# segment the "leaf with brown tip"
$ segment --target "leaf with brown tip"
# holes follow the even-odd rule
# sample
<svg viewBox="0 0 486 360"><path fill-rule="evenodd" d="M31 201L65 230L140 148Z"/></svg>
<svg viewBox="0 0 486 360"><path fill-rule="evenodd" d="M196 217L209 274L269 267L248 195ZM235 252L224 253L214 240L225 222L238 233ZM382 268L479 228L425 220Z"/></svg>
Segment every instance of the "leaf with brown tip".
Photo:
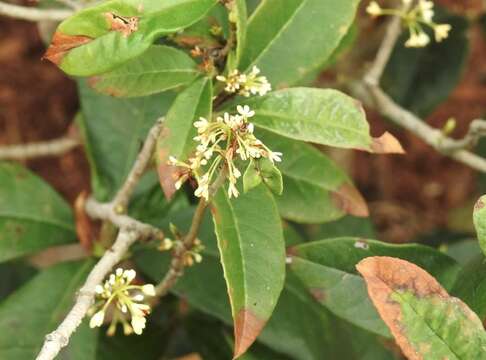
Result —
<svg viewBox="0 0 486 360"><path fill-rule="evenodd" d="M241 192L239 197L235 199L229 199L225 189L220 189L212 201L211 207L226 284L230 301L235 332L235 341L234 358L242 355L256 339L273 312L284 285L285 269L285 255L284 242L280 218L271 193L264 185L260 185L245 193Z"/></svg>
<svg viewBox="0 0 486 360"><path fill-rule="evenodd" d="M378 154L404 154L405 152L402 146L398 140L394 136L388 132L385 132L382 136L372 139L371 148L370 152Z"/></svg>
<svg viewBox="0 0 486 360"><path fill-rule="evenodd" d="M78 47L88 43L93 40L91 37L79 35L67 35L62 33L58 31L54 35L51 43L49 47L43 57L43 59L47 59L56 65L60 65L65 55L71 50Z"/></svg>
<svg viewBox="0 0 486 360"><path fill-rule="evenodd" d="M382 318L390 329L398 344L406 356L411 360L476 359L486 359L486 334L478 317L460 300L450 296L434 278L421 268L404 260L388 257L370 257L361 261L356 267L363 276L367 285L369 295Z"/></svg>

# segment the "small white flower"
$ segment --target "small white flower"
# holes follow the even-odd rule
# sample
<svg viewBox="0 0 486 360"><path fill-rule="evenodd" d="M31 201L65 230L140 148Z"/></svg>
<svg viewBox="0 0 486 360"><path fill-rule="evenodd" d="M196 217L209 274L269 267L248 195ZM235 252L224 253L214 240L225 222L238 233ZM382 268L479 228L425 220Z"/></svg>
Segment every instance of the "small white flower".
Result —
<svg viewBox="0 0 486 360"><path fill-rule="evenodd" d="M136 274L135 270L131 269L129 270L125 270L123 274L129 284L134 278L135 280Z"/></svg>
<svg viewBox="0 0 486 360"><path fill-rule="evenodd" d="M429 37L425 32L420 32L422 33L412 33L409 39L406 41L405 46L408 47L424 47L430 42L430 38Z"/></svg>
<svg viewBox="0 0 486 360"><path fill-rule="evenodd" d="M435 26L434 30L435 36L435 40L438 42L440 42L448 37L449 33L450 32L452 28L451 25L447 24L439 24Z"/></svg>
<svg viewBox="0 0 486 360"><path fill-rule="evenodd" d="M145 295L150 296L155 296L156 294L154 285L150 284L147 284L142 286L142 291Z"/></svg>
<svg viewBox="0 0 486 360"><path fill-rule="evenodd" d="M133 329L134 333L138 335L141 335L146 325L146 318L143 316L132 316L131 324Z"/></svg>
<svg viewBox="0 0 486 360"><path fill-rule="evenodd" d="M281 152L274 152L270 151L268 155L269 159L273 162L281 162L281 158L282 154Z"/></svg>
<svg viewBox="0 0 486 360"><path fill-rule="evenodd" d="M92 328L103 326L102 325L104 320L105 312L102 310L96 313L91 317L89 325L91 329Z"/></svg>
<svg viewBox="0 0 486 360"><path fill-rule="evenodd" d="M245 118L250 118L254 116L255 114L256 113L252 110L250 108L248 105L243 105L245 106L238 105L237 108L238 113L244 117Z"/></svg>
<svg viewBox="0 0 486 360"><path fill-rule="evenodd" d="M103 286L99 285L98 284L95 288L95 293L99 295L101 295L104 291L104 290Z"/></svg>
<svg viewBox="0 0 486 360"><path fill-rule="evenodd" d="M228 194L229 198L233 198L231 197L237 198L239 195L239 193L235 185L231 182L230 181L228 188Z"/></svg>
<svg viewBox="0 0 486 360"><path fill-rule="evenodd" d="M368 6L366 9L366 12L371 15L373 16L377 16L381 15L382 11L382 9L379 4L375 1L372 1Z"/></svg>
<svg viewBox="0 0 486 360"><path fill-rule="evenodd" d="M131 298L135 301L140 302L144 300L144 295L142 294L138 294L132 297L134 298Z"/></svg>

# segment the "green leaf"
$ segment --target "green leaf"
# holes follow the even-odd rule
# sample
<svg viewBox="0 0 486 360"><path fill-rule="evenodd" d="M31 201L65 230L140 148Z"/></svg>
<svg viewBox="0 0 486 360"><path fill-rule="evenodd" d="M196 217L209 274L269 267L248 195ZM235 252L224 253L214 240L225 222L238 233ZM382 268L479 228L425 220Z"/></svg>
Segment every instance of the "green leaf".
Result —
<svg viewBox="0 0 486 360"><path fill-rule="evenodd" d="M0 163L0 262L5 261L42 250L52 246L59 245L75 241L76 237L72 212L66 201L41 179L20 165L9 163Z"/></svg>
<svg viewBox="0 0 486 360"><path fill-rule="evenodd" d="M28 360L34 359L43 344L45 335L51 332L57 327L71 307L77 290L92 267L92 261L71 263L63 263L50 268L40 273L0 304L0 330L3 334L0 338L0 358L5 359ZM96 335L94 338L82 330L78 336L78 340L72 339L73 343L65 350L72 355L69 359L80 359L90 360L95 358L92 354L93 345L91 341L96 341ZM82 338L87 341L80 346L77 341ZM74 348L83 353L73 353Z"/></svg>
<svg viewBox="0 0 486 360"><path fill-rule="evenodd" d="M459 267L451 258L431 248L419 245L391 245L372 240L367 240L355 238L338 238L302 244L290 248L288 252L292 257L290 269L306 286L308 290L316 300L336 315L361 328L383 336L390 336L383 323L368 299L363 281L356 273L354 267L360 260L373 255L387 255L408 259L424 266L437 276L444 285L450 288L454 282L459 271Z"/></svg>
<svg viewBox="0 0 486 360"><path fill-rule="evenodd" d="M90 85L94 87L99 92L118 97L136 97L149 95L178 87L192 82L200 73L197 68L197 64L187 54L180 50L168 46L154 45L140 56L128 62L112 71L94 77L90 79Z"/></svg>
<svg viewBox="0 0 486 360"><path fill-rule="evenodd" d="M248 70L255 64L261 69L263 74L268 77L274 88L290 87L310 73L321 67L332 54L352 23L359 0L290 0L286 1L276 0L268 0L262 2L252 15L248 24L246 44L241 61L240 70Z"/></svg>
<svg viewBox="0 0 486 360"><path fill-rule="evenodd" d="M276 197L280 213L283 217L300 223L319 223L331 221L340 218L346 214L364 217L368 216L368 209L365 201L344 172L329 158L313 146L300 142L291 140L260 129L257 134L258 138L271 149L283 153L282 162L278 164L278 169L282 172L284 184L282 196Z"/></svg>
<svg viewBox="0 0 486 360"><path fill-rule="evenodd" d="M111 0L82 10L61 23L45 56L58 65L62 70L71 75L78 76L91 76L109 71L144 53L154 42L158 38L178 31L198 21L215 5L216 0L177 0L165 1L139 0Z"/></svg>
<svg viewBox="0 0 486 360"><path fill-rule="evenodd" d="M367 284L369 294L380 315L389 327L405 356L410 359L428 359L432 360L453 359L486 359L486 333L480 320L463 302L456 298L450 297L437 281L423 269L407 261L389 257L370 257L360 262L357 266L358 271L363 275Z"/></svg>
<svg viewBox="0 0 486 360"><path fill-rule="evenodd" d="M469 40L468 35L469 25L467 20L460 16L448 14L436 8L438 14L433 21L451 24L452 30L447 39L440 43L433 42L424 48L407 48L403 45L408 34L404 35L397 43L390 60L382 77L382 87L394 100L407 109L415 113L421 117L425 117L432 113L436 107L445 101L456 87L462 75L469 53Z"/></svg>
<svg viewBox="0 0 486 360"><path fill-rule="evenodd" d="M477 233L479 244L483 253L486 254L486 195L483 195L476 203L474 207L473 216L474 225Z"/></svg>
<svg viewBox="0 0 486 360"><path fill-rule="evenodd" d="M467 264L464 267L459 274L453 289L452 289L451 294L460 298L483 320L486 320L486 278L484 275L486 272L486 262L483 255L479 255Z"/></svg>
<svg viewBox="0 0 486 360"><path fill-rule="evenodd" d="M262 97L255 97L244 101L243 104L249 105L256 113L252 120L255 125L280 135L290 138L325 145L343 148L351 148L380 153L387 153L392 152L399 153L404 152L397 140L387 133L379 138L372 138L362 105L354 99L336 90L328 89L294 88L270 93Z"/></svg>
<svg viewBox="0 0 486 360"><path fill-rule="evenodd" d="M0 284L0 302L4 299L27 281L31 279L37 272L35 268L27 264L22 261L11 261L4 263L0 264L0 277L2 280Z"/></svg>
<svg viewBox="0 0 486 360"><path fill-rule="evenodd" d="M84 82L80 82L79 87L82 115L78 122L84 138L85 150L91 165L92 187L96 198L100 200L109 200L125 180L141 147L150 128L159 117L163 116L171 104L173 97L173 93L167 93L134 99L118 99L98 94L86 86Z"/></svg>
<svg viewBox="0 0 486 360"><path fill-rule="evenodd" d="M167 197L170 199L176 190L174 186L174 174L177 170L176 168L167 164L169 156L173 156L180 160L184 161L194 150L197 144L193 139L197 134L197 130L194 126L194 122L201 117L208 119L211 117L212 109L212 101L213 93L211 80L207 78L200 78L178 95L168 113L164 124L164 128L159 138L157 145L157 162L160 181Z"/></svg>
<svg viewBox="0 0 486 360"><path fill-rule="evenodd" d="M222 188L216 195L211 206L223 267L235 325L235 358L244 353L257 337L273 312L284 283L285 269L285 256L283 235L280 220L276 206L270 193L261 186L241 195L236 199L228 199L226 192Z"/></svg>

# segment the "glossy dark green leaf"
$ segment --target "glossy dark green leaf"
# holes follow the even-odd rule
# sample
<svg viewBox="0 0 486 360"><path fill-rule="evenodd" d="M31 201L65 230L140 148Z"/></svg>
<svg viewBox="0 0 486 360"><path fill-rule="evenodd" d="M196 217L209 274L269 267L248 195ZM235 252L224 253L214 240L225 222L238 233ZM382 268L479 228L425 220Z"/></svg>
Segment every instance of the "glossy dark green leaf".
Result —
<svg viewBox="0 0 486 360"><path fill-rule="evenodd" d="M46 183L41 179L20 165L11 163L0 163L0 262L5 261L38 251L52 246L59 245L75 241L76 237L74 228L73 215L68 203Z"/></svg>
<svg viewBox="0 0 486 360"><path fill-rule="evenodd" d="M0 331L4 334L0 338L0 358L5 359L28 360L34 359L43 344L45 335L52 331L57 327L71 307L76 293L93 265L91 261L86 262L64 263L55 266L41 272L0 304ZM92 341L96 341L96 336L90 336L93 332L87 333L82 329L79 334L72 339L72 344L66 350L65 354L70 353L69 359L82 360L94 360ZM77 341L83 341L81 347ZM74 349L82 352L73 353Z"/></svg>
<svg viewBox="0 0 486 360"><path fill-rule="evenodd" d="M235 18L236 32L236 64L235 68L237 68L241 59L246 43L247 31L247 8L245 0L236 0L232 3L234 8L233 13Z"/></svg>
<svg viewBox="0 0 486 360"><path fill-rule="evenodd" d="M268 77L274 88L290 87L310 73L321 67L331 55L338 45L353 21L359 0L289 0L285 1L277 0L262 1L253 13L248 24L246 44L241 61L240 70L250 69L255 64L261 69L263 74Z"/></svg>
<svg viewBox="0 0 486 360"><path fill-rule="evenodd" d="M262 185L250 191L242 194L236 199L229 199L224 189L220 190L214 198L211 208L222 262L230 300L235 327L235 357L242 355L254 341L264 327L274 309L284 284L285 268L285 256L283 234L277 208L271 195L267 189Z"/></svg>
<svg viewBox="0 0 486 360"><path fill-rule="evenodd" d="M94 77L90 79L90 85L94 87L99 92L118 97L136 97L149 95L178 87L192 82L200 73L197 68L197 64L184 52L168 46L154 45L140 56L109 72Z"/></svg>
<svg viewBox="0 0 486 360"><path fill-rule="evenodd" d="M361 328L383 336L389 336L388 331L369 300L363 281L356 273L354 266L361 260L374 254L400 257L422 264L433 272L450 289L456 278L459 267L451 258L431 248L419 245L390 245L376 241L354 238L338 238L303 244L292 247L289 251L292 257L290 268L306 286L315 299L336 315Z"/></svg>
<svg viewBox="0 0 486 360"><path fill-rule="evenodd" d="M46 57L58 65L62 70L71 75L80 76L90 76L100 74L111 70L144 53L155 41L159 37L173 33L191 25L204 16L215 4L217 0L176 0L166 1L136 0L111 0L82 10L61 23L47 52Z"/></svg>
<svg viewBox="0 0 486 360"><path fill-rule="evenodd" d="M404 152L397 140L387 133L379 138L372 138L366 116L361 104L354 99L336 90L328 89L300 88L294 88L270 93L262 97L256 97L243 101L256 112L251 121L259 127L289 138L325 145L343 148L351 148L380 153L397 152Z"/></svg>
<svg viewBox="0 0 486 360"><path fill-rule="evenodd" d="M173 99L173 95L171 92L135 99L117 99L99 94L87 87L83 81L79 87L82 115L78 122L84 138L85 150L91 165L92 177L92 186L95 196L100 200L107 200L111 198L124 181L132 166L134 161L142 146L149 129L155 123L157 119L165 114Z"/></svg>
<svg viewBox="0 0 486 360"><path fill-rule="evenodd" d="M260 129L257 133L258 138L271 149L283 153L282 162L277 164L278 168L282 173L284 184L282 196L277 196L276 199L280 213L283 217L300 223L319 223L331 221L340 218L346 214L364 217L368 215L368 209L365 201L346 174L330 159L320 151L312 146L298 141L293 141Z"/></svg>
<svg viewBox="0 0 486 360"><path fill-rule="evenodd" d="M448 38L439 44L434 42L423 48L407 48L403 45L406 40L407 33L399 40L396 46L382 78L382 87L399 104L422 117L429 115L437 106L447 99L458 83L462 74L469 53L468 24L466 19L460 16L448 14L441 11L439 16L435 17L434 21L451 24L452 30Z"/></svg>

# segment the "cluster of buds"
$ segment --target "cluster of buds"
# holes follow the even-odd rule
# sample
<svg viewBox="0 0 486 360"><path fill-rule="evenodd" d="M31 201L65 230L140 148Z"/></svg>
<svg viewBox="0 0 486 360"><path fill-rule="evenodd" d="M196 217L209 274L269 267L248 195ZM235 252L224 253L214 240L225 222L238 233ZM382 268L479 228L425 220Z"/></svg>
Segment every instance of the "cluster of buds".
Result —
<svg viewBox="0 0 486 360"><path fill-rule="evenodd" d="M248 98L251 95L258 95L262 96L271 91L271 85L265 76L259 76L260 72L259 67L253 66L252 70L247 74L242 74L236 69L230 72L228 76L224 76L220 75L216 77L217 80L226 83L225 91L229 93L237 93Z"/></svg>
<svg viewBox="0 0 486 360"><path fill-rule="evenodd" d="M188 267L192 266L196 263L202 263L202 257L201 253L204 247L199 239L195 239L192 248L188 250L184 250L183 256L182 254L184 266ZM178 246L181 245L181 240L173 240L169 238L164 238L158 247L158 251L169 251Z"/></svg>
<svg viewBox="0 0 486 360"><path fill-rule="evenodd" d="M100 327L104 322L107 312L111 317L111 323L108 329L107 333L110 337L115 334L118 322L122 324L125 336L134 333L138 335L142 334L146 324L146 317L150 312L150 306L144 303L145 296L151 297L156 295L154 286L150 284L142 285L133 285L132 282L136 276L135 270L125 270L118 268L115 273L110 275L103 285L98 285L95 290L96 294L96 304L89 310L92 315L89 324L91 328ZM130 323L127 321L130 317Z"/></svg>
<svg viewBox="0 0 486 360"><path fill-rule="evenodd" d="M416 6L412 6L415 0L402 0L403 8L399 9L383 9L376 1L372 1L367 8L367 11L370 15L375 16L392 15L401 17L407 27L408 27L410 35L409 39L406 41L405 46L410 47L424 47L430 43L430 36L425 32L424 27L430 27L434 32L436 42L440 42L448 37L449 33L452 28L450 24L438 24L433 21L434 13L434 3L429 0L417 0Z"/></svg>
<svg viewBox="0 0 486 360"><path fill-rule="evenodd" d="M281 153L272 151L253 135L254 125L247 121L256 114L246 105L237 107L237 114L232 115L227 112L212 121L201 118L193 124L198 129L198 135L194 138L198 143L195 154L186 162L179 160L174 157L169 157L169 164L184 169L175 185L178 189L191 175L197 180L198 186L194 195L209 200L210 186L217 171L222 164L226 166L229 185L228 190L228 197L238 197L239 193L236 186L238 180L242 175L235 162L238 158L244 161L262 158L268 158L272 163L281 161Z"/></svg>

